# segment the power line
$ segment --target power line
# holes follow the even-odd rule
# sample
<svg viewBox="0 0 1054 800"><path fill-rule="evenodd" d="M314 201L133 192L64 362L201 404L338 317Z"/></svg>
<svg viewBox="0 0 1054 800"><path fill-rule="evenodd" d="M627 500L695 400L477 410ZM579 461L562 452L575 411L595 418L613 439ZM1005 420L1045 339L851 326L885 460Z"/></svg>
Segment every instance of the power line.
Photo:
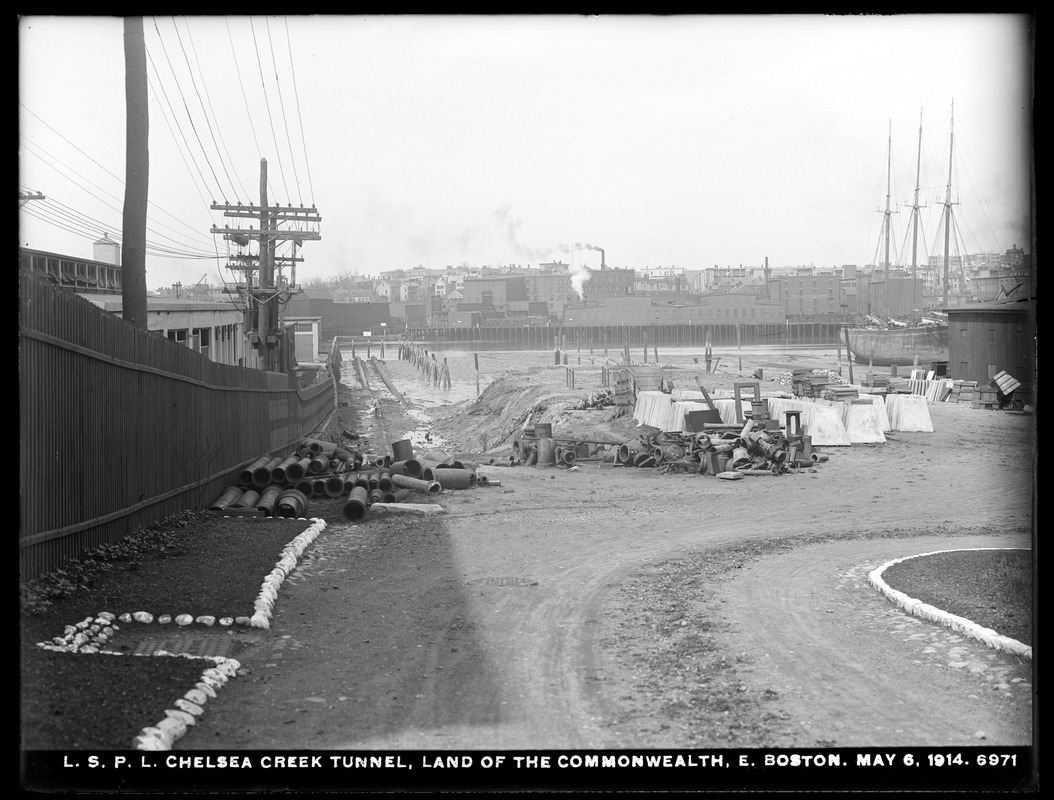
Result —
<svg viewBox="0 0 1054 800"><path fill-rule="evenodd" d="M79 153L83 155L124 187L124 181L110 170L82 150L42 118L20 103L25 110L31 114ZM49 152L39 145L20 134L25 143L31 147L35 147L55 162L62 165L66 170L73 173L115 200L119 202L123 201L71 167L63 161ZM200 228L192 225L182 220L153 202L149 201L150 206L170 217L177 222L185 226L197 235L201 235ZM159 224L175 232L171 227L159 222ZM53 166L46 161L47 166ZM41 158L38 154L34 153L37 157ZM60 172L65 177L69 178Z"/></svg>
<svg viewBox="0 0 1054 800"><path fill-rule="evenodd" d="M237 57L229 24L225 16L225 21L227 29L229 42L231 46L231 50L238 78L239 88L245 104L246 111L257 152L257 157L262 157L262 151L259 144L252 115L250 111L247 97L245 93Z"/></svg>
<svg viewBox="0 0 1054 800"><path fill-rule="evenodd" d="M307 149L303 126L303 119L301 114L294 67L293 62L291 44L288 28L288 19L284 18L285 23L289 53L290 67L296 103L298 120L301 134L301 139L305 157L305 161L309 185L310 199L314 204L314 195Z"/></svg>
<svg viewBox="0 0 1054 800"><path fill-rule="evenodd" d="M218 178L207 153L202 143L192 116L187 105L185 97L183 93L169 57L155 19L154 20L154 27L161 45L164 54L177 89L183 102L183 106L186 113L196 140L201 150L221 196L226 202L226 194L221 183Z"/></svg>
<svg viewBox="0 0 1054 800"><path fill-rule="evenodd" d="M278 72L268 18L264 17L267 29L269 45L275 77L276 86L277 86L282 114L282 119L291 158L291 167L294 174L294 178L298 191L298 200L301 206L303 206L302 196L300 193L300 185L295 162L295 157L293 153L291 139L289 135L287 117L284 106L284 100L281 89L281 83L279 79Z"/></svg>
<svg viewBox="0 0 1054 800"><path fill-rule="evenodd" d="M211 98L208 92L208 83L203 77L202 84L204 89L210 112L213 118L217 120L217 129L219 136L227 161L231 162L233 168L234 162L229 153L222 135L217 117L211 103ZM195 61L199 74L201 73L201 69L193 39L190 32L188 20L184 19L184 23L187 28L187 34L190 41L192 50L194 51ZM238 179L238 174L235 168L234 173L239 186L244 196L249 196L244 187Z"/></svg>
<svg viewBox="0 0 1054 800"><path fill-rule="evenodd" d="M34 150L34 148L42 150L45 154L64 167L65 169L83 179L120 204L122 199L111 194L101 187L99 187L87 178L81 175L62 161L28 140L24 140L24 144L28 149L30 154L36 157L53 169L55 168ZM117 213L121 213L121 209L111 204L79 184L64 172L56 170L61 175L90 196ZM174 242L178 241L151 228L147 228L160 237ZM173 228L162 223L158 223L169 230L175 232Z"/></svg>
<svg viewBox="0 0 1054 800"><path fill-rule="evenodd" d="M290 196L285 178L284 171L281 159L278 155L280 150L274 128L273 117L271 113L261 61L260 62L259 47L256 38L255 29L251 17L249 20L252 31L255 52L267 111L268 119L272 135L276 150L276 154L285 190L286 197Z"/></svg>

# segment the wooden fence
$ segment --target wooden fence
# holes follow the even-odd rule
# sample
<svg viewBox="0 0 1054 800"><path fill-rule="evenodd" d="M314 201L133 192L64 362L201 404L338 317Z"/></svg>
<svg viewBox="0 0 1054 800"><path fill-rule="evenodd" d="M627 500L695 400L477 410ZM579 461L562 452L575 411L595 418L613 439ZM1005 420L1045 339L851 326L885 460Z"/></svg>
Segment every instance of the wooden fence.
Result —
<svg viewBox="0 0 1054 800"><path fill-rule="evenodd" d="M66 290L52 286L29 273L20 273L19 384L20 406L20 563L23 580L53 569L88 550L120 539L140 527L147 527L179 511L205 509L244 466L266 453L277 454L314 429L336 408L336 385L330 370L321 381L300 388L297 376L219 364L154 332L143 331Z"/></svg>

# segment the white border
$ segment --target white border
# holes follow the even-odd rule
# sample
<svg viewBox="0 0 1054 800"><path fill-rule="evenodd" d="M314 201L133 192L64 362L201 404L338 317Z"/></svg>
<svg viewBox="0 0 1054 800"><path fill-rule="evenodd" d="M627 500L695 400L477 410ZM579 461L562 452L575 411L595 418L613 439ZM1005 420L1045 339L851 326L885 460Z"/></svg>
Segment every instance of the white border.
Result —
<svg viewBox="0 0 1054 800"><path fill-rule="evenodd" d="M991 629L932 606L892 588L882 579L882 573L891 566L911 559L944 553L999 550L1026 550L1030 548L962 548L928 552L893 560L870 572L868 576L868 581L893 602L911 615L933 621L946 626L965 636L981 641L993 649L1012 653L1032 660L1032 647L1012 638L1004 636Z"/></svg>

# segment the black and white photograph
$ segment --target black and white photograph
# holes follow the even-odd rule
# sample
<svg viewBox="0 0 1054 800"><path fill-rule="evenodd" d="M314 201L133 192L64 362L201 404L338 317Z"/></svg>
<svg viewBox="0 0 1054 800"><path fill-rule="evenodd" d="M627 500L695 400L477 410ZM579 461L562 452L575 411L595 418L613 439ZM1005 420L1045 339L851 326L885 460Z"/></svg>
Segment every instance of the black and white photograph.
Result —
<svg viewBox="0 0 1054 800"><path fill-rule="evenodd" d="M1037 791L1036 562L1038 377L1034 13L23 15L18 16L20 787L24 792L390 792Z"/></svg>

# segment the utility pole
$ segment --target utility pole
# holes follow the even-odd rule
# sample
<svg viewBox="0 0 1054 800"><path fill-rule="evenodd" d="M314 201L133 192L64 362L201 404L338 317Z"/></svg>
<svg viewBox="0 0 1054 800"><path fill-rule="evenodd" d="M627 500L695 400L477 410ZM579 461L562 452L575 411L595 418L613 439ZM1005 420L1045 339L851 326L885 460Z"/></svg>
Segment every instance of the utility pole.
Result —
<svg viewBox="0 0 1054 800"><path fill-rule="evenodd" d="M19 209L23 208L29 201L36 200L42 200L46 199L42 193L38 192L24 193L19 191Z"/></svg>
<svg viewBox="0 0 1054 800"><path fill-rule="evenodd" d="M222 211L225 217L257 220L260 229L235 227L212 228L211 232L245 247L254 239L258 244L258 255L238 254L228 268L246 273L245 283L239 288L246 300L248 312L248 338L253 347L261 351L262 368L269 371L280 371L279 352L281 338L280 307L296 292L295 263L304 259L295 257L296 248L305 240L321 240L318 228L321 220L316 208L270 205L267 194L267 161L261 158L260 179L260 206L233 204L212 204L210 209ZM279 258L274 254L279 239L293 242L294 254L291 258ZM282 266L290 264L292 275L289 285L283 285ZM284 230L279 228L279 223L291 223L294 229Z"/></svg>
<svg viewBox="0 0 1054 800"><path fill-rule="evenodd" d="M126 66L125 92L126 96L126 167L123 215L122 280L122 317L142 330L147 330L146 245L149 159L147 70L143 21L141 17L126 17L124 21L124 46Z"/></svg>

